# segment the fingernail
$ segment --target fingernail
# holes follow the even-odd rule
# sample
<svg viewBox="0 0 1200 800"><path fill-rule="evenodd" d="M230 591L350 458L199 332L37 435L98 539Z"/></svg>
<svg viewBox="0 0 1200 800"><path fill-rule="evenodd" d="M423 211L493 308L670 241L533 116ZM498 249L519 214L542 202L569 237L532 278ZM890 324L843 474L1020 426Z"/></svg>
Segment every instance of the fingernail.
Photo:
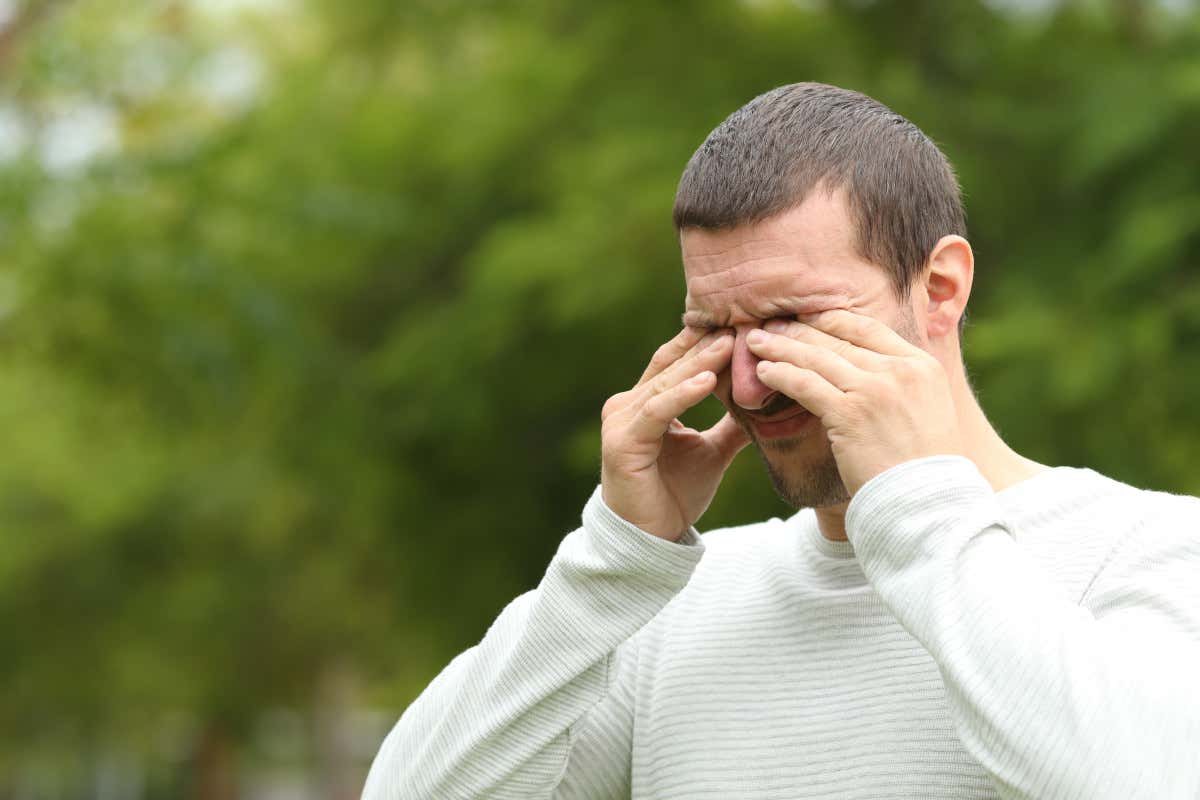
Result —
<svg viewBox="0 0 1200 800"><path fill-rule="evenodd" d="M764 343L767 339L767 334L761 330L755 329L748 333L747 337L747 341L749 344L756 345Z"/></svg>
<svg viewBox="0 0 1200 800"><path fill-rule="evenodd" d="M777 319L773 319L767 321L764 325L765 329L772 332L781 332L785 330L788 323L784 320Z"/></svg>
<svg viewBox="0 0 1200 800"><path fill-rule="evenodd" d="M713 340L706 349L711 350L715 350L723 346L727 337L720 334L715 334Z"/></svg>

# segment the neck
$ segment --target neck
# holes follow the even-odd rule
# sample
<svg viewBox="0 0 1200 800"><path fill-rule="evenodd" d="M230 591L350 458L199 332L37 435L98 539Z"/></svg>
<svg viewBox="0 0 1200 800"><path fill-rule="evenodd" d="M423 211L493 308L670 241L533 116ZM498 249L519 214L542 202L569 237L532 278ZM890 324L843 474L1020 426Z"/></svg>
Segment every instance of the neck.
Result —
<svg viewBox="0 0 1200 800"><path fill-rule="evenodd" d="M987 419L967 381L962 363L956 352L952 361L954 368L948 370L965 456L975 463L981 473L996 491L1013 485L1049 468L1016 453L1003 441ZM825 538L834 541L848 541L845 529L845 515L848 503L815 509L820 531Z"/></svg>

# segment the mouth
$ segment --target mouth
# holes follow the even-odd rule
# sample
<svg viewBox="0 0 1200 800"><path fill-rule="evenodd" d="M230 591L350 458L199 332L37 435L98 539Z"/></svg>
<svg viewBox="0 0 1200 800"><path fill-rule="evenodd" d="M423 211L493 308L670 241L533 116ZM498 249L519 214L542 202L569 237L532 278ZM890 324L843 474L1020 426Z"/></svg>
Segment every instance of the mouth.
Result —
<svg viewBox="0 0 1200 800"><path fill-rule="evenodd" d="M757 422L770 423L781 421L792 417L800 413L808 413L806 409L798 404L793 402L782 410L772 414L747 414L750 418Z"/></svg>
<svg viewBox="0 0 1200 800"><path fill-rule="evenodd" d="M759 438L769 439L795 435L808 426L816 419L815 415L808 411L798 404L795 404L779 413L768 416L752 415L747 415L752 427Z"/></svg>

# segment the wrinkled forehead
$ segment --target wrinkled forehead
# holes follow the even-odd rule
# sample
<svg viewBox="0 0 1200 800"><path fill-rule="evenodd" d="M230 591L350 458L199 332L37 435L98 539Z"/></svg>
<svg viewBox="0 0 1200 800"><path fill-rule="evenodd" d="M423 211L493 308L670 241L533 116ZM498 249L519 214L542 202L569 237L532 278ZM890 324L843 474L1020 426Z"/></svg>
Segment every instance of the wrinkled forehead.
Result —
<svg viewBox="0 0 1200 800"><path fill-rule="evenodd" d="M718 231L686 230L680 236L687 290L684 318L687 324L702 327L735 325L753 321L847 305L855 292L854 257L852 244L844 228L831 230L822 226L796 225L793 219L753 228Z"/></svg>
<svg viewBox="0 0 1200 800"><path fill-rule="evenodd" d="M685 268L689 278L701 278L721 273L734 263L767 263L789 256L791 248L785 241L774 237L756 236L750 233L736 230L712 231L689 229L681 234L681 249Z"/></svg>

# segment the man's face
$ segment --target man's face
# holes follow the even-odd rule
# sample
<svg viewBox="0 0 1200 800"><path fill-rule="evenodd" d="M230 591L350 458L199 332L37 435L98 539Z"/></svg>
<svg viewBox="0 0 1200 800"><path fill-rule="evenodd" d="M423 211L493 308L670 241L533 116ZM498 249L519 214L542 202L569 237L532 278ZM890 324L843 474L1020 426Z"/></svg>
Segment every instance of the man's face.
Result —
<svg viewBox="0 0 1200 800"><path fill-rule="evenodd" d="M717 232L686 228L680 235L687 290L684 319L686 325L702 328L731 328L736 334L731 364L719 376L715 394L752 438L779 495L793 507L829 507L849 501L824 429L815 417L778 422L803 410L795 401L763 384L756 375L757 359L747 347L746 335L770 319L840 307L875 317L921 347L923 338L910 308L896 302L889 274L855 253L853 226L841 192L831 196L816 188L798 207L760 223Z"/></svg>

